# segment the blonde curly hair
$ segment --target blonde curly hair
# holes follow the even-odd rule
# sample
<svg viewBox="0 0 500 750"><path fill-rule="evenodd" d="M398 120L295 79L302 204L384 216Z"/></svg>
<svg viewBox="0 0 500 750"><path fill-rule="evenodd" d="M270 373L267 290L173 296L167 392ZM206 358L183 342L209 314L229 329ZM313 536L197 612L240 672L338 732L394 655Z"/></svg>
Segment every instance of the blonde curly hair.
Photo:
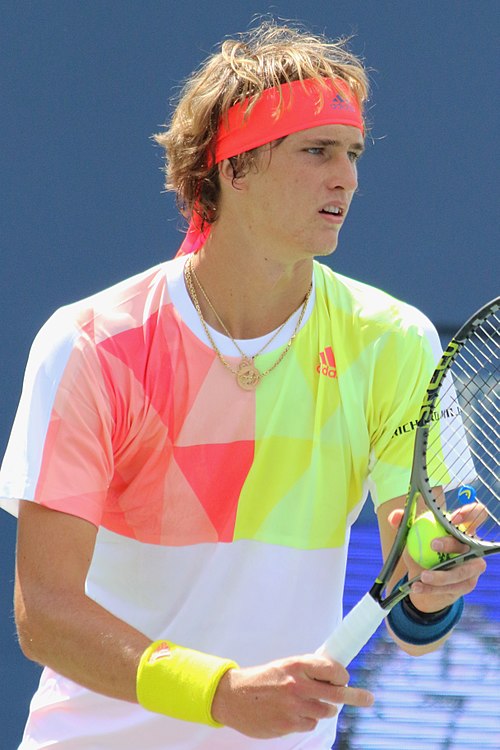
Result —
<svg viewBox="0 0 500 750"><path fill-rule="evenodd" d="M348 83L362 111L368 96L368 77L362 62L348 50L346 38L330 41L322 36L312 34L300 28L266 21L254 28L222 43L220 50L207 59L186 81L170 123L164 131L153 136L155 142L165 149L166 188L176 192L178 206L187 219L196 211L201 218L202 225L216 222L220 190L218 167L214 163L215 138L221 118L225 117L230 107L250 97L254 104L265 89L297 80L341 77ZM252 163L255 149L231 159L235 177L244 174Z"/></svg>

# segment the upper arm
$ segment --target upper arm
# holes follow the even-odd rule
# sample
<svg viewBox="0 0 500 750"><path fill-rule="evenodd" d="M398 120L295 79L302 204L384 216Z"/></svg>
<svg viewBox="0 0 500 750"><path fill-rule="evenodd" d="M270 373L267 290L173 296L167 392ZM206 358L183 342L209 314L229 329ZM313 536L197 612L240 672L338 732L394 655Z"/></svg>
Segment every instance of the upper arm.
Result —
<svg viewBox="0 0 500 750"><path fill-rule="evenodd" d="M16 514L20 498L86 519L97 526L101 520L107 493L114 469L113 438L114 425L112 400L95 342L89 335L74 326L71 316L62 310L48 321L37 336L31 349L24 380L22 394L0 472L0 491L2 506Z"/></svg>
<svg viewBox="0 0 500 750"><path fill-rule="evenodd" d="M376 355L368 401L367 420L370 437L370 491L375 507L391 503L407 491L414 448L415 430L423 398L435 364L436 353L433 338L425 328L414 325L393 331L382 337L376 342L375 351ZM387 507L383 513L390 512Z"/></svg>
<svg viewBox="0 0 500 750"><path fill-rule="evenodd" d="M397 527L392 526L389 519L393 512L404 507L406 496L400 496L385 502L377 508L377 516L383 559L385 560L394 542L396 535Z"/></svg>

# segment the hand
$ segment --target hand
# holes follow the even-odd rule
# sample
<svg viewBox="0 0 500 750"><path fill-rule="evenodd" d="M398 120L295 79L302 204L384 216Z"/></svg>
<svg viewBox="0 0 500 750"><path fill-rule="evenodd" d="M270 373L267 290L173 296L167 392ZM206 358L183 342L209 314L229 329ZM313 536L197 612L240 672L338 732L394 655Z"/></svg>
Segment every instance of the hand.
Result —
<svg viewBox="0 0 500 750"><path fill-rule="evenodd" d="M409 579L420 575L420 581L413 584L410 597L415 607L423 612L435 612L451 605L462 596L470 593L476 586L479 578L486 568L486 564L483 558L473 559L449 570L432 571L424 569L417 564L405 549L403 559L407 567ZM467 545L462 544L450 535L433 540L431 547L437 552L450 553L462 553L468 550ZM480 522L476 506L464 506L454 514L454 521L468 526L469 533ZM398 527L403 514L403 510L395 510L388 519L394 528Z"/></svg>
<svg viewBox="0 0 500 750"><path fill-rule="evenodd" d="M338 704L348 704L360 707L372 706L374 696L366 690L347 687L349 676L346 670L339 664L314 654L279 660L257 667L230 670L221 679L212 704L212 715L215 720L251 737L262 739L277 737L295 732L309 732L315 728L319 720L335 716L338 711Z"/></svg>

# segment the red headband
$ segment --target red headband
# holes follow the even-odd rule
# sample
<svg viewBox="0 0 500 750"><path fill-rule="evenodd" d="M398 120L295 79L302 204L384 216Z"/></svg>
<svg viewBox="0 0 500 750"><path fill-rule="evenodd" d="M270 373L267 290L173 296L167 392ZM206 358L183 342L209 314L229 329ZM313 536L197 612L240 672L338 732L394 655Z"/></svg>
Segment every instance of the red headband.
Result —
<svg viewBox="0 0 500 750"><path fill-rule="evenodd" d="M232 106L220 123L215 146L215 163L266 144L292 133L323 125L336 124L354 126L364 133L363 119L359 105L351 89L345 80L340 78L326 79L320 82L315 79L299 80L283 84L279 87L266 89L248 112L252 97ZM199 250L209 236L210 224L201 231L201 218L194 210L189 229L177 255L184 255Z"/></svg>

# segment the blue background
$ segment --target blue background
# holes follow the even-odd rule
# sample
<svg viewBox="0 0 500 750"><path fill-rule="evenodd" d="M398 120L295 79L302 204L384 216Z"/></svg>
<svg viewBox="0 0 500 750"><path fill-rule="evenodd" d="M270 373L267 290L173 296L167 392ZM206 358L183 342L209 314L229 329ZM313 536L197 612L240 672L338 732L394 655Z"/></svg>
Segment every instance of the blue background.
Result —
<svg viewBox="0 0 500 750"><path fill-rule="evenodd" d="M498 218L496 186L497 164L499 3L495 0L420 0L416 2L381 0L321 0L317 2L175 2L155 0L42 0L35 2L2 0L0 33L2 105L0 166L2 189L0 228L2 261L0 345L3 357L0 411L0 453L4 450L18 401L29 344L39 327L56 307L84 296L175 254L182 227L172 196L162 193L161 154L149 138L171 114L170 100L181 80L206 57L223 37L245 29L258 13L303 21L314 30L333 37L354 34L351 45L372 70L373 93L369 111L373 135L360 166L360 188L332 264L337 270L378 286L423 308L445 336L480 304L498 293L497 274ZM15 521L3 513L0 522L0 748L12 750L17 744L38 671L21 657L16 644L11 606ZM349 603L368 582L378 550L370 552L368 578L363 582L365 537L353 549L353 568L346 595ZM338 747L355 748L361 724L347 714ZM359 742L362 750L376 750L377 710ZM380 671L361 660L357 678L368 685ZM466 628L482 630L489 613L482 609ZM372 518L366 513L358 530L373 540ZM404 663L409 683L415 685L414 666ZM388 721L384 716L384 750L388 749ZM429 750L443 747L435 737L426 743ZM421 732L413 710L413 737ZM498 579L488 592L498 600ZM498 738L498 710L492 720ZM500 680L492 685L498 699ZM401 730L394 724L395 743Z"/></svg>

